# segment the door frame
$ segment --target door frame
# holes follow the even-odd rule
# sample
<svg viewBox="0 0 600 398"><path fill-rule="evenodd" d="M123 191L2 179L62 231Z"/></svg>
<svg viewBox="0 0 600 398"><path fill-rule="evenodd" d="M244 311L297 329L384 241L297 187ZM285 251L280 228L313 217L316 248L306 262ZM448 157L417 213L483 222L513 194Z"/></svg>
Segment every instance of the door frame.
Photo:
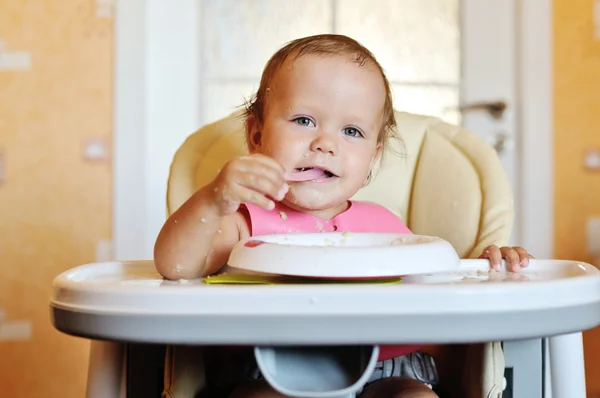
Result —
<svg viewBox="0 0 600 398"><path fill-rule="evenodd" d="M152 165L163 165L172 156L173 134L182 142L185 136L200 127L200 85L194 77L201 66L199 46L187 46L195 50L183 53L170 44L175 40L191 44L196 43L199 36L200 4L197 0L179 0L175 3L158 1L130 0L116 2L115 33L114 123L113 140L113 254L115 259L130 260L147 258L152 251L156 222L165 218L165 213L156 214L157 202L164 202L164 191L155 189L148 181L163 180L165 188L168 171ZM552 258L554 235L553 133L552 40L552 0L516 1L518 34L517 46L518 96L519 153L518 158L522 178L515 201L520 203L522 217L515 224L524 246L537 258ZM163 139L168 133L170 145ZM152 111L161 108L160 114ZM178 62L163 62L174 59Z"/></svg>

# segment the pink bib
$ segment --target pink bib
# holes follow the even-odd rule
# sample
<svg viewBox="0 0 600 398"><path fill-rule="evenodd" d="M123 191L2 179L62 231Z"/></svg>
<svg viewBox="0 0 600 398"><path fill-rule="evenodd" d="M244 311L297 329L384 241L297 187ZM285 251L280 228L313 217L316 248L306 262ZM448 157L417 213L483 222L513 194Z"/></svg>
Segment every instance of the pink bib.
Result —
<svg viewBox="0 0 600 398"><path fill-rule="evenodd" d="M398 217L382 206L368 202L351 201L347 210L330 220L324 220L309 214L290 209L278 203L273 211L269 211L251 204L244 204L250 216L250 232L252 236L289 233L326 232L367 232L400 233L410 234L411 232Z"/></svg>
<svg viewBox="0 0 600 398"><path fill-rule="evenodd" d="M309 214L290 209L277 202L274 210L269 211L252 204L244 204L249 216L251 236L277 234L317 232L370 232L411 234L412 233L402 221L394 214L385 208L374 203L366 202L350 201L348 209L330 220L324 220ZM379 360L384 360L408 354L417 350L420 346L410 345L381 345L380 350Z"/></svg>

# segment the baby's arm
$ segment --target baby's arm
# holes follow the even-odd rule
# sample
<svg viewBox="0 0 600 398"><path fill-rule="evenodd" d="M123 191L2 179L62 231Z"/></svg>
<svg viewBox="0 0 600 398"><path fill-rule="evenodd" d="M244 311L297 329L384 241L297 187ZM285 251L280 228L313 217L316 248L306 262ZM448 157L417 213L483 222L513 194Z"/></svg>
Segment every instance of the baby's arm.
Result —
<svg viewBox="0 0 600 398"><path fill-rule="evenodd" d="M236 243L249 235L248 224L244 215L238 211L222 216L213 208L208 191L215 189L210 184L197 192L173 214L168 219L161 230L156 242L154 253L155 265L159 273L168 279L190 279L207 276L216 272L226 263L230 253Z"/></svg>
<svg viewBox="0 0 600 398"><path fill-rule="evenodd" d="M249 236L248 218L239 210L241 203L251 203L270 210L275 206L273 200L281 200L289 188L285 182L283 167L272 159L261 155L252 155L235 159L229 162L213 182L199 190L174 213L170 216L159 233L154 250L155 266L159 273L168 279L190 279L207 276L219 270L226 262L234 245L240 240Z"/></svg>

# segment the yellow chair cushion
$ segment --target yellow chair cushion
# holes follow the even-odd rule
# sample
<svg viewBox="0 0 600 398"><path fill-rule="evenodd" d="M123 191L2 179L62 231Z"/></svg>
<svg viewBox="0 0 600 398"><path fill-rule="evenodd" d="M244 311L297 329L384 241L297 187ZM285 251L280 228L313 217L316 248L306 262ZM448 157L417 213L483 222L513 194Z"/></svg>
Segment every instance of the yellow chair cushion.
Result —
<svg viewBox="0 0 600 398"><path fill-rule="evenodd" d="M438 236L451 242L461 257L467 258L479 255L485 247L491 244L504 245L508 243L513 221L513 206L511 189L495 151L474 134L462 128L448 124L436 118L396 111L395 115L401 142L392 142L380 166L376 168L372 181L355 195L353 199L376 202L386 207L403 219L414 233ZM188 137L177 152L172 163L169 177L167 199L167 211L170 215L198 189L211 181L226 162L236 156L247 154L244 131L244 122L240 111L219 121L203 127Z"/></svg>

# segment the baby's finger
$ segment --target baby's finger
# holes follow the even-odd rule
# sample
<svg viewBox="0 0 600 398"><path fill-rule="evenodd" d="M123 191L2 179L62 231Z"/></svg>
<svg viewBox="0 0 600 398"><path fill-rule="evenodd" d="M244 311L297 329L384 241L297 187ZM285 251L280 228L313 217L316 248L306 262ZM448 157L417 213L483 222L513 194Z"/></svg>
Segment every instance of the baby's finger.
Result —
<svg viewBox="0 0 600 398"><path fill-rule="evenodd" d="M486 258L490 260L490 265L494 270L499 271L501 266L502 260L502 256L500 250L497 246L493 245L486 248L483 252L480 258Z"/></svg>
<svg viewBox="0 0 600 398"><path fill-rule="evenodd" d="M252 174L258 175L268 179L280 189L286 182L284 172L280 168L275 165L268 163L254 160L252 161L244 162L239 166L238 171L243 174L247 175Z"/></svg>
<svg viewBox="0 0 600 398"><path fill-rule="evenodd" d="M239 195L243 203L251 203L256 205L267 210L273 210L275 206L275 203L264 195L252 189L241 186L240 185L239 190L240 190Z"/></svg>
<svg viewBox="0 0 600 398"><path fill-rule="evenodd" d="M238 181L239 184L249 189L254 190L264 195L267 195L276 200L282 200L289 189L289 186L284 182L275 179L275 181L267 175L249 172L243 174Z"/></svg>
<svg viewBox="0 0 600 398"><path fill-rule="evenodd" d="M520 247L514 247L513 249L516 251L519 257L520 262L520 266L523 268L528 266L529 262L530 256L526 250Z"/></svg>
<svg viewBox="0 0 600 398"><path fill-rule="evenodd" d="M278 162L274 159L268 156L260 154L254 154L252 155L244 156L239 159L250 162L255 162L263 164L265 166L272 168L283 175L285 172L285 168Z"/></svg>
<svg viewBox="0 0 600 398"><path fill-rule="evenodd" d="M506 261L509 265L509 271L514 272L519 272L521 268L520 263L520 259L518 254L516 250L511 247L501 247L502 256L506 259Z"/></svg>

